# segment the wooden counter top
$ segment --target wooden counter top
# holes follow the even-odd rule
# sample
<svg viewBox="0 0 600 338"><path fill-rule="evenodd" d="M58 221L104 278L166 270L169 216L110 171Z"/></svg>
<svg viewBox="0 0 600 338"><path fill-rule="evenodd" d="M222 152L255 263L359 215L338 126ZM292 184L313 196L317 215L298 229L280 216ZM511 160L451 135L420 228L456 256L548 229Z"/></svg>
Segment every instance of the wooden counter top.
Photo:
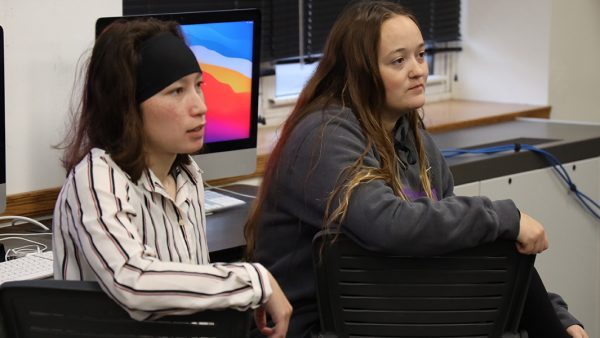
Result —
<svg viewBox="0 0 600 338"><path fill-rule="evenodd" d="M549 118L551 106L541 106L520 104L498 103L478 101L456 100L448 100L426 104L424 108L424 122L428 130L433 133L496 123L508 121L521 117Z"/></svg>
<svg viewBox="0 0 600 338"><path fill-rule="evenodd" d="M543 106L458 100L450 100L425 104L424 122L428 130L433 133L513 120L518 117L526 117L549 118L551 106ZM33 217L51 215L60 187L42 190L17 194L7 196L7 206L4 215L16 215ZM262 176L270 152L277 139L278 131L278 126L273 127L260 127L258 131L257 170L253 175L228 178L208 182L213 185L229 184L244 179Z"/></svg>

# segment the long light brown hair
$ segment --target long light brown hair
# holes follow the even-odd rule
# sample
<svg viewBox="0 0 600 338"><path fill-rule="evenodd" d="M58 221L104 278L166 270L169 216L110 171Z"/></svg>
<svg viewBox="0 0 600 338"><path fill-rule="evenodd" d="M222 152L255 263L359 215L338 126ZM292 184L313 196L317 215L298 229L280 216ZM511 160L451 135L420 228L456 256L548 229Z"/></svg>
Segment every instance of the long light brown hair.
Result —
<svg viewBox="0 0 600 338"><path fill-rule="evenodd" d="M140 105L136 100L137 69L140 57L139 52L141 43L160 32L169 32L182 39L182 35L176 22L165 22L150 18L125 21L120 19L109 25L99 36L95 42L90 58L85 65L85 76L81 99L71 113L70 126L64 139L57 147L65 150L62 159L62 163L68 174L92 148L101 148L111 155L112 159L135 181L139 179L143 171L147 168L144 150L143 120ZM173 166L189 162L189 156L178 155Z"/></svg>
<svg viewBox="0 0 600 338"><path fill-rule="evenodd" d="M303 89L293 110L283 125L280 137L271 154L258 195L245 228L248 258L251 258L254 250L258 224L261 216L261 206L265 202L268 188L277 173L277 166L284 147L294 129L307 115L333 105L350 108L357 118L367 141L364 151L358 159L342 172L341 179L329 196L324 217L323 227L327 228L335 224L341 224L346 215L350 199L354 190L362 183L378 179L385 181L393 190L394 194L406 200L407 196L403 192L401 180L398 176L398 161L394 146L393 137L384 127L381 112L386 100L384 87L379 70L378 55L382 23L386 20L397 15L407 16L416 23L414 16L401 6L395 3L386 1L360 1L352 4L344 10L333 26L326 42L322 58L316 70ZM419 130L424 125L417 110L407 113L414 134L419 160L421 185L427 196L432 199L432 190L427 171L428 164ZM364 158L374 147L380 157L380 167L369 167L364 164Z"/></svg>

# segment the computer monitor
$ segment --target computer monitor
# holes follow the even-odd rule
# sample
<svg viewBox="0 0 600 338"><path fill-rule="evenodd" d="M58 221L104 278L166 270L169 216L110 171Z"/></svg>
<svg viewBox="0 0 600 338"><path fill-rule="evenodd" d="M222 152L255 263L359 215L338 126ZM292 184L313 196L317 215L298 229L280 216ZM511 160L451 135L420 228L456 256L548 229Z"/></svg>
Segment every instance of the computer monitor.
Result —
<svg viewBox="0 0 600 338"><path fill-rule="evenodd" d="M3 29L0 25L0 213L4 213L6 206L6 156L5 133L5 89L4 66L4 34Z"/></svg>
<svg viewBox="0 0 600 338"><path fill-rule="evenodd" d="M203 72L204 84L203 89L208 110L205 137L205 145L199 154L192 155L202 170L204 179L209 180L251 174L256 171L257 122L258 110L258 88L260 57L260 12L256 9L161 14L99 18L96 23L96 37L109 24L118 19L132 19L150 16L162 20L172 20L179 23L186 41L196 56Z"/></svg>

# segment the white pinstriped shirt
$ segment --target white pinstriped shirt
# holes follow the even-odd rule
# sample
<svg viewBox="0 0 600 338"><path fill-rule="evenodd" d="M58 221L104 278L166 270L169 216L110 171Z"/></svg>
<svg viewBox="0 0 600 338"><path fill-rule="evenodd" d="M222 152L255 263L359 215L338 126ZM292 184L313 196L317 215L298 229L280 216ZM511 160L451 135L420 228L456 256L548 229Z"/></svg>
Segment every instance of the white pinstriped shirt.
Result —
<svg viewBox="0 0 600 338"><path fill-rule="evenodd" d="M145 172L136 184L112 161L111 156L98 148L93 150L70 172L59 195L54 212L53 227L54 275L56 279L98 281L102 288L134 318L140 320L174 314L189 314L200 310L232 307L242 310L259 306L270 297L271 289L265 268L259 264L239 263L209 263L205 226L204 203L204 191L198 167L194 162L181 168L176 175L177 192L175 201L170 197L152 171Z"/></svg>

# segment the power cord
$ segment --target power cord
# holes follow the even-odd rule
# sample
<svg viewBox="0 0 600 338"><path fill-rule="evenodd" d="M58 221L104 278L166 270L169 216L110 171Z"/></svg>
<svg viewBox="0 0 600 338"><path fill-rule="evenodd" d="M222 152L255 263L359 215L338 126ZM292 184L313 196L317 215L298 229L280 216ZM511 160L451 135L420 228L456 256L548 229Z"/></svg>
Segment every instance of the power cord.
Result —
<svg viewBox="0 0 600 338"><path fill-rule="evenodd" d="M204 183L207 189L212 190L216 190L226 192L235 195L252 199L254 199L257 197L256 196L245 194L234 191L220 187L216 186L209 185L211 184Z"/></svg>
<svg viewBox="0 0 600 338"><path fill-rule="evenodd" d="M42 243L22 237L20 236L37 235L51 235L51 233L29 234L14 234L0 234L0 236L9 236L7 237L0 238L0 241L9 240L20 240L28 242L33 244L24 245L20 247L10 248L5 252L4 257L4 261L11 259L25 256L32 253L40 253L46 251L48 248L48 246Z"/></svg>
<svg viewBox="0 0 600 338"><path fill-rule="evenodd" d="M522 150L528 150L543 156L546 161L550 164L562 180L573 193L582 206L591 213L596 219L600 220L600 205L588 196L579 190L562 164L554 155L547 151L528 144L522 144L517 143L513 144L510 144L484 148L467 149L455 148L445 149L441 151L445 158L450 158L466 154L491 154L508 151L520 152Z"/></svg>
<svg viewBox="0 0 600 338"><path fill-rule="evenodd" d="M0 225L0 228L12 226L16 225L16 222L21 221L28 223L31 223L36 225L47 231L51 230L45 225L36 220L32 219L28 217L20 216L0 216L0 221L9 220L11 220L10 224L6 225Z"/></svg>
<svg viewBox="0 0 600 338"><path fill-rule="evenodd" d="M5 261L11 259L25 256L32 253L40 253L47 250L48 246L40 242L29 239L23 236L29 236L52 235L48 227L37 220L22 216L0 216L0 221L10 220L11 221L7 224L0 225L0 228L4 228L19 225L18 222L34 224L48 232L32 233L0 233L0 241L13 240L19 240L31 243L20 247L12 248L7 249L4 253L4 257L0 261Z"/></svg>

